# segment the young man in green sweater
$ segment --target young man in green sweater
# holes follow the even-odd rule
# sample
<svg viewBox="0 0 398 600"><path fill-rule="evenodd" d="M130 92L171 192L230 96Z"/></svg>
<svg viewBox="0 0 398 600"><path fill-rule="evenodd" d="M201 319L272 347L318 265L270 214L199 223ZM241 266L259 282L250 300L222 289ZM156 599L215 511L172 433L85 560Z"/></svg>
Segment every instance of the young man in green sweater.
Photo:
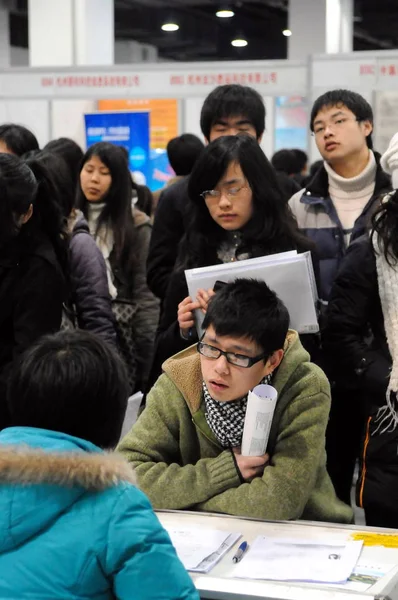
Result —
<svg viewBox="0 0 398 600"><path fill-rule="evenodd" d="M349 523L353 518L352 509L337 499L326 469L325 434L330 405L330 389L325 375L317 366L309 362L309 356L302 346L297 333L288 329L289 317L286 307L264 282L240 279L221 288L210 300L203 325L205 332L200 343L167 360L163 366L164 372L148 395L145 409L132 429L118 447L135 469L140 487L149 497L155 508L200 510L263 519L305 519ZM261 382L268 382L277 389L278 397L266 454L258 457L242 456L240 450L248 392Z"/></svg>

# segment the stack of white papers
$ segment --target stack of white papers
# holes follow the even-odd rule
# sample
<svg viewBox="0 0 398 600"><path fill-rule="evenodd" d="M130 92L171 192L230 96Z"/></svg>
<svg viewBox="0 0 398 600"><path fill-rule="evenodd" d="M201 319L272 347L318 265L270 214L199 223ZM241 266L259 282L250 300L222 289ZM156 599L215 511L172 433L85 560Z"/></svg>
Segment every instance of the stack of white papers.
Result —
<svg viewBox="0 0 398 600"><path fill-rule="evenodd" d="M265 281L270 288L277 293L288 309L290 317L290 327L301 333L314 333L319 331L316 311L317 293L311 257L309 252L298 254L294 251L206 267L186 270L185 274L190 297L195 300L199 289L213 289L217 281L228 283L238 278L250 278ZM195 317L199 338L203 332L201 327L204 316L201 310L197 310Z"/></svg>
<svg viewBox="0 0 398 600"><path fill-rule="evenodd" d="M211 529L187 527L183 528L165 527L181 561L187 570L202 573L207 573L241 537L241 533L233 533L219 530Z"/></svg>
<svg viewBox="0 0 398 600"><path fill-rule="evenodd" d="M345 583L355 569L362 547L362 542L348 542L324 543L310 540L270 538L259 536L255 540L244 557L234 570L233 577L285 581L329 583Z"/></svg>

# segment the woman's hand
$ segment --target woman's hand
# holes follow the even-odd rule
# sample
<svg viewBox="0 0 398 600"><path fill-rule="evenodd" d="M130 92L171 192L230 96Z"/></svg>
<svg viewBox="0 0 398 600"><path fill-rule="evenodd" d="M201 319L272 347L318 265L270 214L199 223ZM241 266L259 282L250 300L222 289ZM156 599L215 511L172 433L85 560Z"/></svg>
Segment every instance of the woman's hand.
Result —
<svg viewBox="0 0 398 600"><path fill-rule="evenodd" d="M195 324L193 312L202 306L197 302L193 302L191 297L186 297L178 306L177 318L180 330L183 336L186 336L190 328L194 327Z"/></svg>
<svg viewBox="0 0 398 600"><path fill-rule="evenodd" d="M210 288L210 289L206 290L202 289L199 289L197 293L197 300L204 315L206 313L208 305L208 303L211 297L215 295L215 294L214 290Z"/></svg>

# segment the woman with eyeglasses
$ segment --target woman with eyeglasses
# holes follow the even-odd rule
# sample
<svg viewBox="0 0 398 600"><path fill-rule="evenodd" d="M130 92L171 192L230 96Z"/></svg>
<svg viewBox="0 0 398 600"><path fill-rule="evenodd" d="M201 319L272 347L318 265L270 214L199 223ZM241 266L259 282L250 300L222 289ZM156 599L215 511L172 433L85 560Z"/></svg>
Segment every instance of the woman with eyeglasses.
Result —
<svg viewBox="0 0 398 600"><path fill-rule="evenodd" d="M262 256L292 250L300 252L312 249L311 242L300 233L279 188L274 170L255 139L247 135L221 136L208 145L197 162L191 174L188 187L191 217L189 226L182 241L175 269L170 281L159 326L155 356L149 383L153 385L161 371L161 364L169 357L198 340L194 326L194 312L197 308L205 312L213 290L200 290L197 298L189 298L184 270Z"/></svg>

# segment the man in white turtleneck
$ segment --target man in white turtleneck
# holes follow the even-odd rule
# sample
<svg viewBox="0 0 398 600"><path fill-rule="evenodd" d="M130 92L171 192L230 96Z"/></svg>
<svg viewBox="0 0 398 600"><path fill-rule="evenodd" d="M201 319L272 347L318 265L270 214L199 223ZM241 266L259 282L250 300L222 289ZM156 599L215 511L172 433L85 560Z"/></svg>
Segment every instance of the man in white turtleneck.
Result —
<svg viewBox="0 0 398 600"><path fill-rule="evenodd" d="M340 263L350 242L364 233L368 224L368 218L373 204L381 193L390 190L390 182L388 176L381 169L372 150L373 113L370 104L359 94L346 90L334 90L324 94L317 99L312 107L310 126L318 148L324 160L324 164L304 190L296 193L291 199L289 204L301 230L316 243L320 265L320 287L319 292L321 301L326 304Z"/></svg>
<svg viewBox="0 0 398 600"><path fill-rule="evenodd" d="M310 127L324 163L306 188L294 195L289 203L301 231L315 242L320 269L319 295L323 305L327 304L338 269L349 244L367 231L372 211L380 196L391 189L390 179L382 170L372 148L373 113L370 105L360 94L347 90L333 90L322 95L315 102L311 112ZM360 390L354 388L352 382L343 381L339 374L330 372L327 362L322 354L318 359L332 381L332 404L327 435L328 470L339 498L349 504L355 462L358 455L363 425L360 402L362 397Z"/></svg>

